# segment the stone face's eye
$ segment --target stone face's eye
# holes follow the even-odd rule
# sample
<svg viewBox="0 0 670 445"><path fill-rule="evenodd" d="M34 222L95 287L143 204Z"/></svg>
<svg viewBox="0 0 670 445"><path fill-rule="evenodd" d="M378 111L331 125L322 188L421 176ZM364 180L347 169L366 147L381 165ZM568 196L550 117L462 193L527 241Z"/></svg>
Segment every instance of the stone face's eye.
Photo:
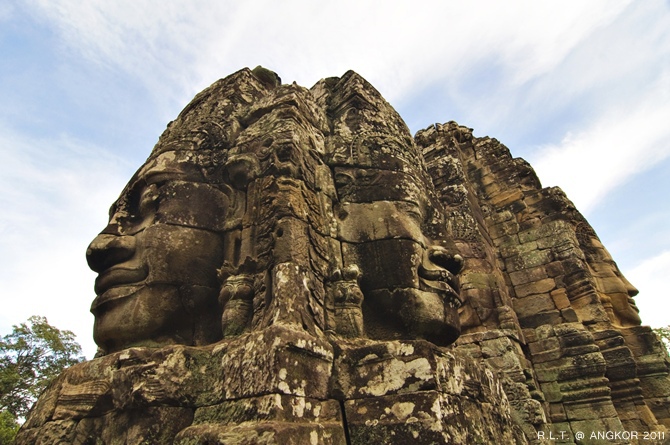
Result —
<svg viewBox="0 0 670 445"><path fill-rule="evenodd" d="M157 208L159 199L158 186L157 184L150 184L143 189L140 195L137 210L137 217L142 220L151 215L156 213Z"/></svg>
<svg viewBox="0 0 670 445"><path fill-rule="evenodd" d="M143 229L146 225L151 223L158 209L159 195L159 184L149 184L147 185L143 182L138 182L110 208L110 222L115 222L123 234L133 234Z"/></svg>
<svg viewBox="0 0 670 445"><path fill-rule="evenodd" d="M416 203L405 201L398 204L397 206L400 211L411 216L415 220L421 224L424 220L424 217L419 206Z"/></svg>

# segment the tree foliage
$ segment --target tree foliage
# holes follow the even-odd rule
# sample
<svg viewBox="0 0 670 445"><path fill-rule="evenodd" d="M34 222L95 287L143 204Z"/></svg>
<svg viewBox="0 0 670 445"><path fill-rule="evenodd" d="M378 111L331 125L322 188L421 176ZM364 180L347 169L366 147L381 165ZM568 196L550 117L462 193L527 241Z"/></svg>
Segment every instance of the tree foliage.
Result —
<svg viewBox="0 0 670 445"><path fill-rule="evenodd" d="M0 445L7 445L12 443L17 433L19 428L19 424L16 419L14 415L8 411L4 410L0 410Z"/></svg>
<svg viewBox="0 0 670 445"><path fill-rule="evenodd" d="M65 368L84 360L80 346L75 340L75 335L69 330L62 331L50 325L45 317L31 316L27 322L13 327L13 332L0 339L0 444L5 443L4 433L18 427L17 419L25 416L34 402L50 381L54 378Z"/></svg>
<svg viewBox="0 0 670 445"><path fill-rule="evenodd" d="M659 337L665 346L666 350L670 352L670 326L665 326L667 327L655 328L653 330Z"/></svg>

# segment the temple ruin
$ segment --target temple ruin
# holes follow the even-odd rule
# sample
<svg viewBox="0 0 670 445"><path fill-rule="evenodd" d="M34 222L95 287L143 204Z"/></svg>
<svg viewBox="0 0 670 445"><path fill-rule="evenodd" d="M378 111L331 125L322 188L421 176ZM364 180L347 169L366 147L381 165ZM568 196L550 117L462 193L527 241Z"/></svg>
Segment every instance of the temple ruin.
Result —
<svg viewBox="0 0 670 445"><path fill-rule="evenodd" d="M99 347L97 357L66 370L41 396L19 433L16 444L423 444L663 443L670 440L670 365L667 353L651 329L641 324L633 298L638 291L626 280L588 222L558 187L543 188L530 165L493 138L473 136L472 130L453 122L432 125L412 136L400 116L367 81L353 71L320 81L310 89L282 82L275 73L260 67L240 70L199 93L166 129L148 158L112 206L109 224L87 249L88 265L97 272L94 337ZM623 431L617 438L592 435Z"/></svg>

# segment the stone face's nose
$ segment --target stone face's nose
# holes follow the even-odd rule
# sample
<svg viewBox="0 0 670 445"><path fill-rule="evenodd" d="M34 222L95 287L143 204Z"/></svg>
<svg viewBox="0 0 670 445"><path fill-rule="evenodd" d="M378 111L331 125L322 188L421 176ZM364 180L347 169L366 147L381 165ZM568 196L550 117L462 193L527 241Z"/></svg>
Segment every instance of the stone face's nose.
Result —
<svg viewBox="0 0 670 445"><path fill-rule="evenodd" d="M447 270L456 276L462 269L463 267L463 259L461 255L456 253L451 252L443 247L439 246L430 246L428 253L428 257L431 262L436 265Z"/></svg>
<svg viewBox="0 0 670 445"><path fill-rule="evenodd" d="M639 291L636 287L629 282L622 274L621 278L626 288L627 294L631 297L638 295Z"/></svg>
<svg viewBox="0 0 670 445"><path fill-rule="evenodd" d="M97 236L89 245L86 252L87 263L92 270L99 273L116 264L121 263L129 259L134 255L136 242L134 236L129 236L105 234L104 233Z"/></svg>

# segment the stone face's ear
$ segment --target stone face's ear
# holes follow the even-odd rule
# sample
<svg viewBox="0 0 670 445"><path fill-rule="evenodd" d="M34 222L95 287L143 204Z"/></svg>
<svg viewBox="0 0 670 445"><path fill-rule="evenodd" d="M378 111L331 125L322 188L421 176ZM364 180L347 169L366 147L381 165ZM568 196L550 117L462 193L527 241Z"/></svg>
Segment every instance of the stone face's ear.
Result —
<svg viewBox="0 0 670 445"><path fill-rule="evenodd" d="M236 189L245 190L248 184L259 176L260 172L260 164L257 157L251 154L238 154L230 157L225 166L225 171L230 182Z"/></svg>

